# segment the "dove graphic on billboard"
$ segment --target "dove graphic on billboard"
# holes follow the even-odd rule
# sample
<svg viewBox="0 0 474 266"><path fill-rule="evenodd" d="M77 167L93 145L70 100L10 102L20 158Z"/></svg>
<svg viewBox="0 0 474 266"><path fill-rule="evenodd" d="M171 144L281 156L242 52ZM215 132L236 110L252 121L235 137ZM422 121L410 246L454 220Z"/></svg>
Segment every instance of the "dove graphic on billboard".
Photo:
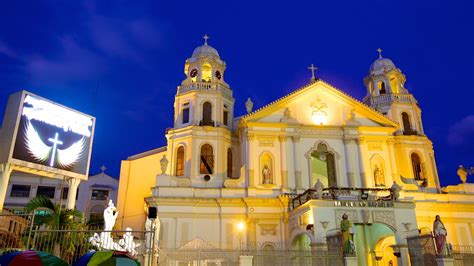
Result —
<svg viewBox="0 0 474 266"><path fill-rule="evenodd" d="M26 95L22 108L19 127L13 153L13 158L29 162L64 170L75 172L81 174L86 174L91 140L93 129L93 119L90 117L31 95Z"/></svg>

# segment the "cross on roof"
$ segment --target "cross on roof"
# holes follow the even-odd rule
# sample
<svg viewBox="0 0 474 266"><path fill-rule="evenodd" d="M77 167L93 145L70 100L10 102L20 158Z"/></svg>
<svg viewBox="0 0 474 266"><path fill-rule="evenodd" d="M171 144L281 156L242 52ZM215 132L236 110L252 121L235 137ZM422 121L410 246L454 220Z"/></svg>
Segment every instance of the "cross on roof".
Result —
<svg viewBox="0 0 474 266"><path fill-rule="evenodd" d="M206 33L203 37L203 38L205 41L205 45L209 45L207 43L207 40L210 38Z"/></svg>
<svg viewBox="0 0 474 266"><path fill-rule="evenodd" d="M379 59L382 58L382 51L384 51L380 48L379 48L376 50L379 54Z"/></svg>
<svg viewBox="0 0 474 266"><path fill-rule="evenodd" d="M307 68L310 70L311 70L312 75L311 77L311 81L313 81L317 78L315 78L315 73L314 75L315 70L319 69L313 65L315 64L311 64L311 66Z"/></svg>
<svg viewBox="0 0 474 266"><path fill-rule="evenodd" d="M103 173L104 173L107 168L105 165L102 165L100 168Z"/></svg>

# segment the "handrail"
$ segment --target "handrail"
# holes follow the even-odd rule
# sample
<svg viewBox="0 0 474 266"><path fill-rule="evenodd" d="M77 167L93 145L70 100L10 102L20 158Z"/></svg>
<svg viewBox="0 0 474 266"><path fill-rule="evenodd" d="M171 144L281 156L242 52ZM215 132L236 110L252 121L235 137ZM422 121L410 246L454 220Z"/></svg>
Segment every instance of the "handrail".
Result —
<svg viewBox="0 0 474 266"><path fill-rule="evenodd" d="M393 192L391 188L361 188L339 187L330 187L328 188L323 188L321 197L317 195L318 191L315 189L307 189L306 191L292 199L291 200L291 204L289 204L289 209L294 209L302 205L308 201L313 199L326 200L333 200L348 199L344 197L353 197L357 200L368 201L394 201ZM383 196L373 195L369 195L368 192L387 192L390 194ZM351 193L356 191L356 194Z"/></svg>

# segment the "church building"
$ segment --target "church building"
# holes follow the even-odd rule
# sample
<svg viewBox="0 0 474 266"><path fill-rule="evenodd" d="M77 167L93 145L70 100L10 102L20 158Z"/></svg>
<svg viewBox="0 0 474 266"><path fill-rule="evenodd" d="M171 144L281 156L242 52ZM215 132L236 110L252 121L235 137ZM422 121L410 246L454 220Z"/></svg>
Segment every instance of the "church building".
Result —
<svg viewBox="0 0 474 266"><path fill-rule="evenodd" d="M204 44L196 48L184 65L185 78L177 88L174 104L174 125L166 131L167 145L122 160L117 207L119 214L118 225L138 230L144 228L148 206L157 206L160 248L177 249L196 239L218 249L293 250L327 250L339 231L344 213L352 224L351 231L359 265L409 265L410 258L407 238L431 231L436 214L440 216L448 232L447 241L455 248L474 244L474 184L464 183L444 188L440 186L432 142L425 134L420 108L415 97L405 86L406 76L391 60L382 56L381 50L363 80L367 93L361 102L321 79L313 77L310 82L287 95L255 110L250 98L246 103L235 103L231 84L226 83L226 65L216 49L210 46L206 35ZM248 113L238 116L234 112L235 104L245 104Z"/></svg>

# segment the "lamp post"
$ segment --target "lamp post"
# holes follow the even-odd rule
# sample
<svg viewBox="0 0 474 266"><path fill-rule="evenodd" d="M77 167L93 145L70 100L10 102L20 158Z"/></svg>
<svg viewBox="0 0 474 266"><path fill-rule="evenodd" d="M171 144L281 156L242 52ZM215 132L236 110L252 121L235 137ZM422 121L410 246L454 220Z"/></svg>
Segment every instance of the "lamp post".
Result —
<svg viewBox="0 0 474 266"><path fill-rule="evenodd" d="M239 236L240 250L243 250L243 234L245 230L245 223L242 221L241 221L237 224L237 228L239 232Z"/></svg>

